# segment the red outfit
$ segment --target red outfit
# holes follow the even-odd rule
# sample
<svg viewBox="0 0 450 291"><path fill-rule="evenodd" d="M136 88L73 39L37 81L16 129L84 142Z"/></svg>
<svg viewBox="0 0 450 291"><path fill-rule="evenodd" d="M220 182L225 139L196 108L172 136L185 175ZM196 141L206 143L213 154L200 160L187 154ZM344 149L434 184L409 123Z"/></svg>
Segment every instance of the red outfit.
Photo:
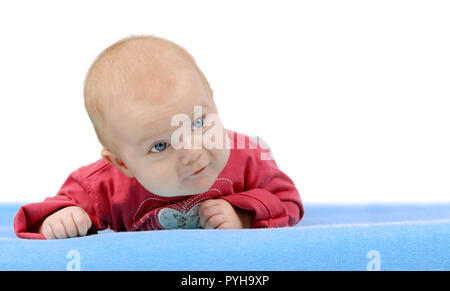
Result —
<svg viewBox="0 0 450 291"><path fill-rule="evenodd" d="M20 208L14 220L14 231L19 238L34 239L46 239L42 234L37 233L37 228L49 214L68 206L78 206L86 211L92 222L91 233L109 228L115 231L158 230L176 228L199 228L198 206L201 201L213 198L224 199L234 206L254 213L253 228L292 226L299 222L303 215L303 206L298 191L290 178L277 168L275 161L260 158L268 154L268 150L264 149L244 135L227 130L233 146L227 163L213 185L208 191L196 195L172 197L163 197L155 195L143 188L135 178L129 178L112 165L102 160L80 168L69 175L56 196L47 198L42 202L25 205ZM244 138L246 147L242 149Z"/></svg>

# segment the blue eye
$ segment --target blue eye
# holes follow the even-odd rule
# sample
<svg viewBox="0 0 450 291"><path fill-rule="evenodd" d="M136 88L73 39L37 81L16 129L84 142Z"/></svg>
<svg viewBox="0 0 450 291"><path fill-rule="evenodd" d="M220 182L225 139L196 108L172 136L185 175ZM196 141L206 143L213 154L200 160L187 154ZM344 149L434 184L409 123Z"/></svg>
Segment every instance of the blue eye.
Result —
<svg viewBox="0 0 450 291"><path fill-rule="evenodd" d="M193 130L203 127L204 123L204 117L200 117L196 119L195 118L194 123L192 128Z"/></svg>
<svg viewBox="0 0 450 291"><path fill-rule="evenodd" d="M158 153L163 151L168 148L169 144L166 142L160 142L156 144L150 149L151 152L155 152Z"/></svg>

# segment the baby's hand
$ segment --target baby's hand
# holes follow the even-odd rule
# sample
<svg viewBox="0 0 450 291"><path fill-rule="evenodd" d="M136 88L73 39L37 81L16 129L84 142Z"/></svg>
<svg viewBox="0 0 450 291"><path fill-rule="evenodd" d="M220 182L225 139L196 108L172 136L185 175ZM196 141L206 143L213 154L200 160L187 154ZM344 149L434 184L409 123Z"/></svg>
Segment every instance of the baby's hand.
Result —
<svg viewBox="0 0 450 291"><path fill-rule="evenodd" d="M71 238L79 236L85 236L90 227L91 227L92 223L88 215L82 208L75 206L69 206L71 207L66 207L52 214L46 218L40 227L38 231L39 233L44 235L48 239L52 239Z"/></svg>
<svg viewBox="0 0 450 291"><path fill-rule="evenodd" d="M221 199L210 199L200 203L199 213L200 217L200 224L203 228L208 229L234 229L251 228L253 216L252 212L240 210L235 208L225 200Z"/></svg>

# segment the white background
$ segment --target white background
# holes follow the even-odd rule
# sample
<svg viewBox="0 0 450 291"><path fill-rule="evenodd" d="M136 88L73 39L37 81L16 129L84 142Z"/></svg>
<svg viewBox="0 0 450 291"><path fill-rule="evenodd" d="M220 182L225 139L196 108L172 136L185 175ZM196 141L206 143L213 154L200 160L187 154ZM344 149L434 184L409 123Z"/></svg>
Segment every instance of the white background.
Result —
<svg viewBox="0 0 450 291"><path fill-rule="evenodd" d="M192 53L214 89L216 102L226 127L250 135L259 135L270 145L280 168L294 180L305 203L317 202L344 203L407 202L436 202L450 201L450 7L449 1L241 1L4 1L0 2L0 51L1 201L40 201L55 194L71 172L100 158L100 147L84 108L82 93L84 76L90 64L101 50L118 40L132 34L151 34L175 41Z"/></svg>

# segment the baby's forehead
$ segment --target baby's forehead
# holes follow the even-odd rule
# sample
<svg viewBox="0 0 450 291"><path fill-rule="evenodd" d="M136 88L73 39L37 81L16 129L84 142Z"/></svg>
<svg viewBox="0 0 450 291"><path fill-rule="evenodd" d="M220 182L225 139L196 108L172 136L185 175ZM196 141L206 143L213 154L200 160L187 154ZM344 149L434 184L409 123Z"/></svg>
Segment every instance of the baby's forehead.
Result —
<svg viewBox="0 0 450 291"><path fill-rule="evenodd" d="M128 96L121 99L123 101L117 103L116 110L121 111L123 116L127 116L134 115L138 118L148 115L154 116L155 120L165 116L170 117L176 114L180 113L192 115L195 106L201 106L206 107L210 98L201 81L193 73L179 76L177 80L169 81L170 84L154 86L155 88L150 84L137 84L138 89L132 89Z"/></svg>
<svg viewBox="0 0 450 291"><path fill-rule="evenodd" d="M143 102L139 104L128 104L128 106L122 106L118 108L117 115L114 116L114 127L115 131L121 139L133 144L141 144L142 141L150 137L155 137L168 134L178 127L180 122L185 122L189 124L195 119L199 106L201 111L206 112L210 104L200 98L180 98L170 97L159 103L154 103L151 99L147 99L148 102Z"/></svg>
<svg viewBox="0 0 450 291"><path fill-rule="evenodd" d="M151 125L151 123L170 123L171 118L177 114L186 114L191 116L195 106L207 106L209 98L208 92L197 73L194 71L186 71L173 74L165 79L155 81L154 77L150 75L143 76L136 82L132 82L127 85L127 89L120 94L111 111L117 121L124 119L128 119L134 124L139 123L143 123Z"/></svg>

